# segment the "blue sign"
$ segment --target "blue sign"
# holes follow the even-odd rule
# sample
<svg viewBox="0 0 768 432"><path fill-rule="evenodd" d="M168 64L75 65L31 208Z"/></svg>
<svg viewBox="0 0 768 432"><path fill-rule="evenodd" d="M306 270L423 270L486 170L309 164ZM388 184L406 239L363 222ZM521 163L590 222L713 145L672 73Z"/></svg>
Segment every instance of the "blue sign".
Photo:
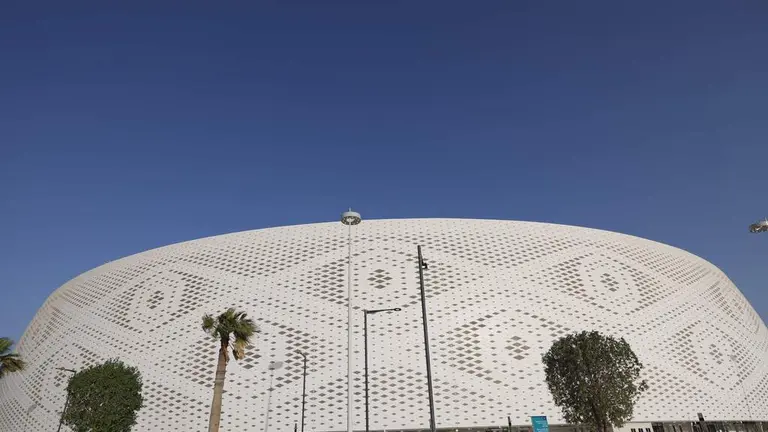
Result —
<svg viewBox="0 0 768 432"><path fill-rule="evenodd" d="M531 416L531 419L533 428L533 432L549 432L548 422L546 416Z"/></svg>

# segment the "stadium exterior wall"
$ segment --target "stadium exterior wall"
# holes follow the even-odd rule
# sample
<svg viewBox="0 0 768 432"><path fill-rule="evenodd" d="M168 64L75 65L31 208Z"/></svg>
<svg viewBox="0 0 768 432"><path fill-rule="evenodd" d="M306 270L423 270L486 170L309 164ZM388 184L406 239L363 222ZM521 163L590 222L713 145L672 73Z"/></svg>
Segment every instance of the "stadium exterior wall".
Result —
<svg viewBox="0 0 768 432"><path fill-rule="evenodd" d="M508 415L515 425L530 424L530 415L548 415L552 424L564 422L545 385L541 357L555 339L570 332L593 329L627 339L645 366L644 373L650 388L635 408L635 422L693 421L698 411L710 420L768 420L768 333L766 326L732 282L713 265L682 250L632 236L578 227L528 222L450 219L370 220L353 227L354 429L364 430L362 309L400 307L400 313L378 314L369 318L371 430L426 429L428 417L416 265L416 244L420 244L430 265L426 275L438 427L452 428L505 424ZM309 354L306 431L344 430L346 417L346 335L347 227L337 222L273 228L216 236L163 247L111 262L78 276L55 291L42 306L19 342L18 350L28 363L26 372L7 375L0 383L0 431L54 431L64 402L67 375L56 367L78 368L115 357L140 368L144 379L145 407L139 412L137 431L202 431L207 429L217 345L200 330L201 316L234 306L246 310L262 330L245 360L229 363L221 431L264 430L269 361L283 361L286 366L276 371L269 428L287 432L301 418L301 350Z"/></svg>

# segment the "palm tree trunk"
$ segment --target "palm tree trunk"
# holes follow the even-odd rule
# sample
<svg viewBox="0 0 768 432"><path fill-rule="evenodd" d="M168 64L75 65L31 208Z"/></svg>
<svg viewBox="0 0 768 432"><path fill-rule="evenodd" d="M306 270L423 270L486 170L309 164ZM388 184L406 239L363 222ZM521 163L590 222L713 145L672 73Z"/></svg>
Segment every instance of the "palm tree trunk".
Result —
<svg viewBox="0 0 768 432"><path fill-rule="evenodd" d="M227 362L227 355L228 341L222 340L219 352L218 360L214 385L214 392L209 423L209 432L219 432L219 427L221 414L223 390L224 386Z"/></svg>

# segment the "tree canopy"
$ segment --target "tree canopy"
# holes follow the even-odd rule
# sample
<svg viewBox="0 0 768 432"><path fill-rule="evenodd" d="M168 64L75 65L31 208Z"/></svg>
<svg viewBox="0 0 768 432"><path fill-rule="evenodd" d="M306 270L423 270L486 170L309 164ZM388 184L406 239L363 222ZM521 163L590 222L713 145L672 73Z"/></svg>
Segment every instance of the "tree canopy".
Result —
<svg viewBox="0 0 768 432"><path fill-rule="evenodd" d="M99 365L89 367L74 374L70 379L67 387L68 397L68 403L64 415L64 423L76 432L129 432L136 421L136 413L141 408L143 403L141 374L137 368L129 366L118 360L114 359Z"/></svg>
<svg viewBox="0 0 768 432"><path fill-rule="evenodd" d="M249 346L252 336L258 332L258 328L252 319L248 318L246 312L238 311L233 308L229 308L224 312L216 317L207 314L203 316L202 325L203 330L220 342L225 346L231 343L231 348L234 358L238 360L244 357L245 348ZM227 350L225 350L226 361L229 359Z"/></svg>
<svg viewBox="0 0 768 432"><path fill-rule="evenodd" d="M4 337L0 339L0 379L8 372L15 372L22 371L26 365L17 353L12 353L11 348L14 342L10 339Z"/></svg>
<svg viewBox="0 0 768 432"><path fill-rule="evenodd" d="M648 388L646 382L639 377L643 366L625 340L603 335L596 331L584 332L564 336L556 341L542 359L545 366L546 382L555 403L561 408L563 417L568 423L589 425L600 431L606 431L610 425L621 427L632 418L634 406L641 393Z"/></svg>

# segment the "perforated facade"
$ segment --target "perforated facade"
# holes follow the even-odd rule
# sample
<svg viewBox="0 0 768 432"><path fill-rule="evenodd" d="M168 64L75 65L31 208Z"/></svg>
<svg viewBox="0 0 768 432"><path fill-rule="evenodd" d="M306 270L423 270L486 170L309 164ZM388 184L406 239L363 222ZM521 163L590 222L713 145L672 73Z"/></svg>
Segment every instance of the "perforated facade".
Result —
<svg viewBox="0 0 768 432"><path fill-rule="evenodd" d="M402 308L402 312L369 316L371 429L427 428L428 416L415 247L420 243L429 266L426 274L438 427L456 427L505 424L508 415L514 424L527 424L530 415L548 415L551 423L563 422L547 390L540 358L555 339L569 332L592 329L627 338L646 367L645 376L650 388L637 405L635 421L693 420L699 411L709 419L768 419L768 334L764 323L730 280L713 265L684 251L655 242L616 233L559 225L510 221L425 219L365 221L353 228L354 344L355 428L364 429L362 328L364 308ZM245 360L228 365L222 431L256 431L264 428L270 360L285 362L276 373L269 430L288 431L301 416L301 350L309 354L307 431L345 430L346 416L346 334L347 228L337 222L267 229L211 237L156 249L108 263L67 282L49 297L27 329L17 348L30 365L24 373L7 375L0 383L0 431L54 431L64 402L66 375L55 367L80 368L115 356L140 368L144 378L146 405L140 412L136 431L204 431L207 427L217 345L200 330L201 316L233 306L246 310L260 325L261 332Z"/></svg>

